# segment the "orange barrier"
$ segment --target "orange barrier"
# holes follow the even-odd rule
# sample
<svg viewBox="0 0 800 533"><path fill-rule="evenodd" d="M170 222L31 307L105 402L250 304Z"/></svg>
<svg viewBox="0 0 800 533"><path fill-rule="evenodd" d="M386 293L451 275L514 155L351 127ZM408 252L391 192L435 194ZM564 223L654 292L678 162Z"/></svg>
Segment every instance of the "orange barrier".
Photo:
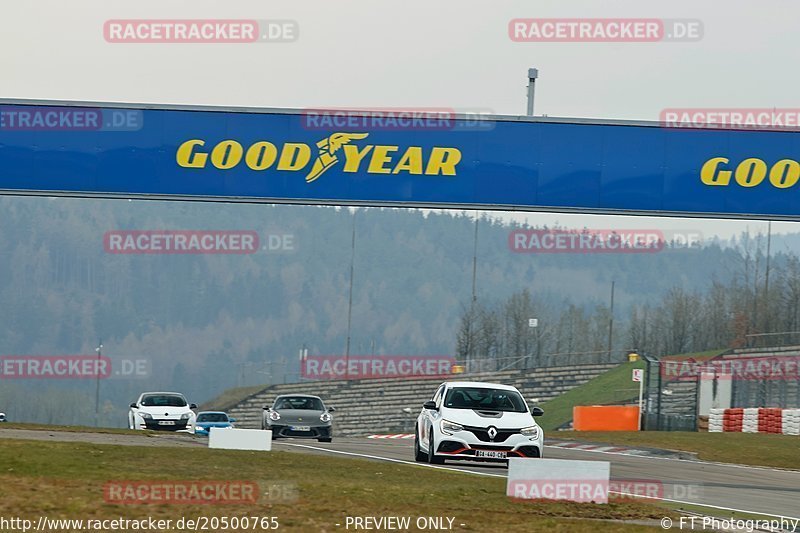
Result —
<svg viewBox="0 0 800 533"><path fill-rule="evenodd" d="M638 406L575 406L573 409L573 427L575 431L638 431L638 426L639 410Z"/></svg>

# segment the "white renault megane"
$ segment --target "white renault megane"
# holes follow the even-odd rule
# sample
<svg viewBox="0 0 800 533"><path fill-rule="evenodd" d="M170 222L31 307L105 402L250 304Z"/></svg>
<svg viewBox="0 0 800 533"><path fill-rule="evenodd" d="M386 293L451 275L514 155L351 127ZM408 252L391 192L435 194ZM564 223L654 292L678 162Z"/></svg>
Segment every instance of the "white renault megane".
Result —
<svg viewBox="0 0 800 533"><path fill-rule="evenodd" d="M147 392L141 394L137 401L130 404L130 409L128 417L128 429L142 429L179 432L193 432L196 416L193 410L197 408L196 403L189 404L182 394L174 392Z"/></svg>
<svg viewBox="0 0 800 533"><path fill-rule="evenodd" d="M415 459L421 462L442 463L447 459L462 459L484 461L505 461L511 457L542 458L544 434L533 417L543 415L543 410L538 407L529 408L519 391L511 386L477 382L446 382L440 385L430 400L425 403L416 423L415 434Z"/></svg>

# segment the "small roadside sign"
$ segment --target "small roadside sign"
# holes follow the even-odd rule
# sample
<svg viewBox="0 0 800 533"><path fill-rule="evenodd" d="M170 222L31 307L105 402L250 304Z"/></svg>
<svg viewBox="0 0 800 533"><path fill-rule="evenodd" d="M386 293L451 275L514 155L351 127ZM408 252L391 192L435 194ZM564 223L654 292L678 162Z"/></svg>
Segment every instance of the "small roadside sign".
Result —
<svg viewBox="0 0 800 533"><path fill-rule="evenodd" d="M632 374L632 381L635 382L641 382L643 378L643 369L633 369Z"/></svg>
<svg viewBox="0 0 800 533"><path fill-rule="evenodd" d="M538 327L538 319L536 318L530 318L528 322L528 324L530 328L534 328Z"/></svg>

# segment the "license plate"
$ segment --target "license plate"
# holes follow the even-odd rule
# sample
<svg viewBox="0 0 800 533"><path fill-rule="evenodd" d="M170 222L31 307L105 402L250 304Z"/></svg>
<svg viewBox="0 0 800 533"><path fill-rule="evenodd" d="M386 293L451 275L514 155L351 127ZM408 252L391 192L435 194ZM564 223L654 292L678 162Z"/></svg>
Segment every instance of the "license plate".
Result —
<svg viewBox="0 0 800 533"><path fill-rule="evenodd" d="M503 451L480 450L476 450L476 457L486 458L501 459L507 459L507 452Z"/></svg>
<svg viewBox="0 0 800 533"><path fill-rule="evenodd" d="M290 426L290 429L293 431L300 431L305 432L310 431L310 426Z"/></svg>
<svg viewBox="0 0 800 533"><path fill-rule="evenodd" d="M170 420L161 420L163 421L158 421L158 425L175 425L175 422Z"/></svg>

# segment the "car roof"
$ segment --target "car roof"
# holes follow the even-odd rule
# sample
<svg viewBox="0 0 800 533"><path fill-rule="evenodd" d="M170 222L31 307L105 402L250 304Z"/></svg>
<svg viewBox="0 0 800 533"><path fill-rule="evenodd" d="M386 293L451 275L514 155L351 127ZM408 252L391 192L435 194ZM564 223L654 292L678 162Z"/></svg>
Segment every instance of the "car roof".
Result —
<svg viewBox="0 0 800 533"><path fill-rule="evenodd" d="M321 397L313 395L305 394L282 394L278 396L277 395L276 399L287 397L296 397L309 398L320 399L321 401Z"/></svg>
<svg viewBox="0 0 800 533"><path fill-rule="evenodd" d="M152 395L168 395L183 396L185 395L179 392L173 392L157 391L155 392L144 392L139 396Z"/></svg>
<svg viewBox="0 0 800 533"><path fill-rule="evenodd" d="M222 414L228 416L226 412L220 411L202 411L197 413L198 416L204 414Z"/></svg>
<svg viewBox="0 0 800 533"><path fill-rule="evenodd" d="M471 387L492 388L520 392L515 387L507 385L494 383L484 382L462 381L448 381L444 383L448 388L459 387Z"/></svg>

